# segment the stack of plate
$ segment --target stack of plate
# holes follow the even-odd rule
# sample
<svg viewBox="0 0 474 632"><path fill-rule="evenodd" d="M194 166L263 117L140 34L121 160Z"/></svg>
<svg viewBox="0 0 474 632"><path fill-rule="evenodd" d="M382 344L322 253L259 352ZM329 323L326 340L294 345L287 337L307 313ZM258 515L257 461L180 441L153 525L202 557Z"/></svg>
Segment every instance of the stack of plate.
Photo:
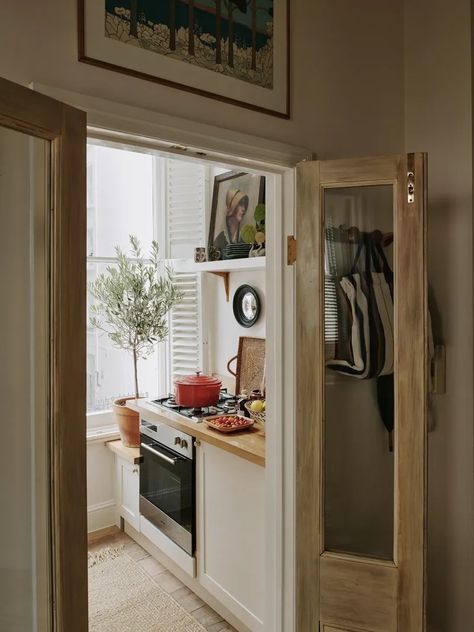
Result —
<svg viewBox="0 0 474 632"><path fill-rule="evenodd" d="M241 243L236 244L229 244L224 247L223 252L223 259L229 260L230 259L248 258L251 248L251 244Z"/></svg>

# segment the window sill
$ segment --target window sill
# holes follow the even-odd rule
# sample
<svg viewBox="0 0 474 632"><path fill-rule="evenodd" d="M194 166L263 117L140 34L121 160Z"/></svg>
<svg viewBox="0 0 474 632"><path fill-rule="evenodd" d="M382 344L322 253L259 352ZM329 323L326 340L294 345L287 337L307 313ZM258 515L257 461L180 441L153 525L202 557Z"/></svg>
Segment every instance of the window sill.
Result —
<svg viewBox="0 0 474 632"><path fill-rule="evenodd" d="M87 431L86 435L86 439L87 443L104 442L119 439L120 437L117 425L111 425L109 426L104 426L91 429Z"/></svg>

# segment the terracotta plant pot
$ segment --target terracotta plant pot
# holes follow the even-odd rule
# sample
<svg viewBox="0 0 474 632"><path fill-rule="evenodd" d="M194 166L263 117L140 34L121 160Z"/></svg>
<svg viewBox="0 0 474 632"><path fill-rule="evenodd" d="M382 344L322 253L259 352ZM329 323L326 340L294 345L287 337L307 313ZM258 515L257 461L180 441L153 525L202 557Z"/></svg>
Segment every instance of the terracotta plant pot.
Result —
<svg viewBox="0 0 474 632"><path fill-rule="evenodd" d="M122 442L125 447L140 447L139 417L139 413L127 407L126 402L129 400L135 400L134 396L127 398L122 398L118 399L113 402L113 410L115 414Z"/></svg>

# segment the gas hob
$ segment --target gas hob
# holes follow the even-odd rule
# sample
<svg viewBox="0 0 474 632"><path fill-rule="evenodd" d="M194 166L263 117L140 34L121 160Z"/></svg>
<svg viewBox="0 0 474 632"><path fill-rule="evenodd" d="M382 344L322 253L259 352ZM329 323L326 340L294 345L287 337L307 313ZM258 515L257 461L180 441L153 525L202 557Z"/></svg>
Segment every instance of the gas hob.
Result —
<svg viewBox="0 0 474 632"><path fill-rule="evenodd" d="M238 410L237 400L234 396L228 393L226 389L221 389L218 402L215 406L199 408L192 408L179 406L176 401L174 395L168 395L167 397L150 400L150 403L158 408L176 413L191 421L198 423L211 416L221 414L236 414Z"/></svg>

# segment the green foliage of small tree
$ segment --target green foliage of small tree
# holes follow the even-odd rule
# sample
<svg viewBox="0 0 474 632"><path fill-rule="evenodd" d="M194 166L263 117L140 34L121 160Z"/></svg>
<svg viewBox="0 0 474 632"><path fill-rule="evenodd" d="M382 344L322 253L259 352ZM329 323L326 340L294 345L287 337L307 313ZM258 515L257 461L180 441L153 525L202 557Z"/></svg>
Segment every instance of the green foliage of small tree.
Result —
<svg viewBox="0 0 474 632"><path fill-rule="evenodd" d="M110 266L89 285L90 294L98 301L90 307L90 325L106 332L115 347L132 352L133 358L135 389L135 398L139 397L137 364L139 358L145 358L152 353L156 344L168 336L167 316L171 308L182 300L182 295L172 280L172 271L166 267L162 268L157 241L153 241L149 260L143 259L139 240L134 236L130 236L131 252L133 259L128 259L126 255L119 247L115 248L117 259L117 267Z"/></svg>

